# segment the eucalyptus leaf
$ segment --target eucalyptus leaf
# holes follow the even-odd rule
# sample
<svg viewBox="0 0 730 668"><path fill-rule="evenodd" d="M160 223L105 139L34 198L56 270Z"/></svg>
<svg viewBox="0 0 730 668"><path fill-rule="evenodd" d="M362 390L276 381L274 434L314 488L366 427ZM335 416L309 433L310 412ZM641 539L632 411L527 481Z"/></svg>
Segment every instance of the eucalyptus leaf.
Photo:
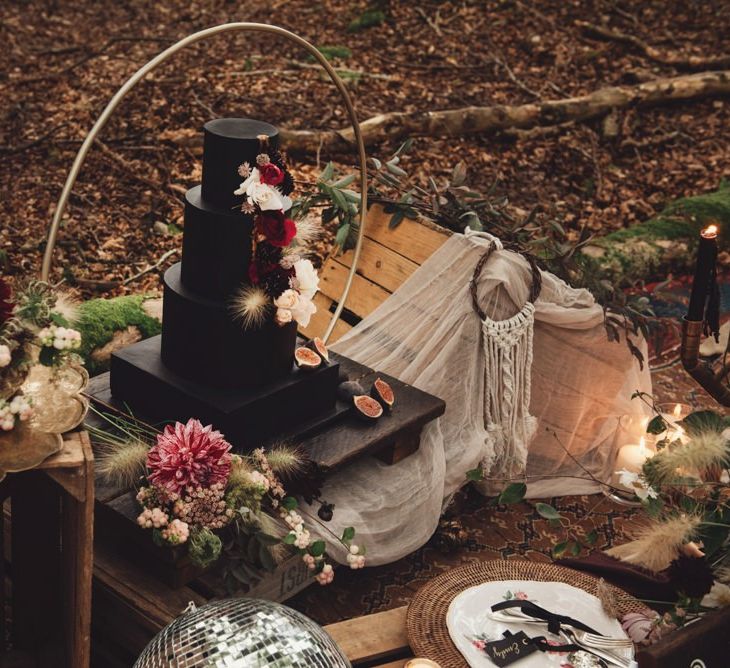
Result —
<svg viewBox="0 0 730 668"><path fill-rule="evenodd" d="M335 243L339 248L345 249L350 232L351 226L350 224L344 224L338 228L337 232L335 236Z"/></svg>
<svg viewBox="0 0 730 668"><path fill-rule="evenodd" d="M517 503L523 500L526 493L526 483L511 483L502 491L498 497L498 503L503 504L510 504Z"/></svg>
<svg viewBox="0 0 730 668"><path fill-rule="evenodd" d="M535 504L535 508L539 515L546 519L551 520L560 520L562 516L554 507L548 504L541 502Z"/></svg>
<svg viewBox="0 0 730 668"><path fill-rule="evenodd" d="M339 179L332 184L333 187L341 189L353 183L356 178L356 174L349 174Z"/></svg>

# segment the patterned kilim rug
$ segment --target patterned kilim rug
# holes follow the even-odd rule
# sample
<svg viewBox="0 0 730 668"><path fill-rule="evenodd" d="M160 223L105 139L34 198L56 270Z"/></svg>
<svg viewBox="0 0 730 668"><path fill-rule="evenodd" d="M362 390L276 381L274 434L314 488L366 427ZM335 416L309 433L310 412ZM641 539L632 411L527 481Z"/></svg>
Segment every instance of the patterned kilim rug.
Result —
<svg viewBox="0 0 730 668"><path fill-rule="evenodd" d="M292 606L323 624L406 605L424 583L443 572L462 564L489 559L525 559L550 562L552 546L565 539L565 530L552 528L535 510L532 502L506 506L487 506L484 497L467 489L458 496L443 523L445 527L424 547L405 558L385 566L356 571L339 568L333 584L327 587L311 586L289 601ZM602 549L627 541L640 519L634 509L614 504L601 495L559 497L546 500L570 521L570 531L580 537L595 531L598 536L593 549ZM661 402L683 402L698 408L713 406L713 400L684 372L678 358L679 339L678 330L664 341L663 353L650 360L655 398ZM645 293L650 299L656 314L670 322L678 322L685 313L690 281L685 279L669 283L646 286ZM730 313L730 276L726 276L721 288L723 313ZM445 544L461 527L464 531L451 549L447 550ZM456 520L459 524L449 526L449 520Z"/></svg>

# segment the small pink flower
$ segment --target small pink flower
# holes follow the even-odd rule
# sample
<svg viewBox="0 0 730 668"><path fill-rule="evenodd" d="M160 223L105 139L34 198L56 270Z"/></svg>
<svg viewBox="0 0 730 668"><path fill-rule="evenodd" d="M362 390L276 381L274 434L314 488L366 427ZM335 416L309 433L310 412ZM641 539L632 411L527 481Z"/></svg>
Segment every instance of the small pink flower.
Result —
<svg viewBox="0 0 730 668"><path fill-rule="evenodd" d="M518 591L514 592L514 598L520 600L528 600L529 598L528 594L523 591Z"/></svg>
<svg viewBox="0 0 730 668"><path fill-rule="evenodd" d="M473 641L472 641L474 646L479 650L484 650L486 643L482 640L475 640Z"/></svg>

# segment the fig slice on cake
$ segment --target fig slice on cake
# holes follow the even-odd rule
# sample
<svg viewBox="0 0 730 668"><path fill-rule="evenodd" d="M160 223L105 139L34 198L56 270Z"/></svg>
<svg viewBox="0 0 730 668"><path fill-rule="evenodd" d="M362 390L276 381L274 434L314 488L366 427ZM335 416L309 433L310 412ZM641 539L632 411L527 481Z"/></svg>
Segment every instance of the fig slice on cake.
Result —
<svg viewBox="0 0 730 668"><path fill-rule="evenodd" d="M310 349L305 347L300 347L295 350L294 356L296 365L299 369L306 370L313 370L319 367L322 362L322 358L317 353Z"/></svg>
<svg viewBox="0 0 730 668"><path fill-rule="evenodd" d="M323 340L319 337L315 337L307 343L307 346L315 352L321 357L325 364L329 364L329 352Z"/></svg>

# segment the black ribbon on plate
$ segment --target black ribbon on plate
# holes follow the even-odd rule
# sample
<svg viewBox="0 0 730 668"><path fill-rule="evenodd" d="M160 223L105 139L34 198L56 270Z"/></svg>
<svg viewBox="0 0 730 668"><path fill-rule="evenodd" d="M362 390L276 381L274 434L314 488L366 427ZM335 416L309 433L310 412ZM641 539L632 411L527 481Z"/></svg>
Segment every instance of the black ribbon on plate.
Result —
<svg viewBox="0 0 730 668"><path fill-rule="evenodd" d="M528 600L507 600L491 606L491 610L495 612L510 608L519 608L523 612L534 618L543 620L547 623L548 631L553 634L558 635L560 632L561 625L571 626L580 630L598 635L603 635L583 623L568 616L553 613L543 608ZM515 619L515 623L519 623L519 619Z"/></svg>

